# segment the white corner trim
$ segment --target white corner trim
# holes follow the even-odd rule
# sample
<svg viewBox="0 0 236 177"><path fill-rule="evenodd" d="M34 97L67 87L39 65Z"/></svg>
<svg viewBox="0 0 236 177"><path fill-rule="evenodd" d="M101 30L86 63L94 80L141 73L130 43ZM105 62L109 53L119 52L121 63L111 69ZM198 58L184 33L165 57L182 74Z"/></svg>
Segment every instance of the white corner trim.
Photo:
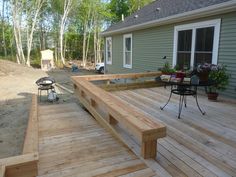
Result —
<svg viewBox="0 0 236 177"><path fill-rule="evenodd" d="M132 61L133 46L132 34L131 33L129 34L124 34L123 37L123 67L125 68L132 69L132 63L133 59ZM131 64L129 65L128 66L125 62L125 39L127 38L131 38Z"/></svg>
<svg viewBox="0 0 236 177"><path fill-rule="evenodd" d="M112 65L112 41L112 37L106 37L106 41L105 39L106 43L106 64L111 65ZM110 50L111 55L111 59L109 62L108 59L108 52L107 43L110 39L111 43L111 47L110 48L111 52Z"/></svg>
<svg viewBox="0 0 236 177"><path fill-rule="evenodd" d="M173 67L176 65L177 61L177 57L178 39L178 33L179 31L188 30L192 30L192 40L191 57L191 61L190 66L193 67L194 63L194 57L196 38L196 30L200 28L214 27L214 38L213 45L212 58L212 62L213 64L217 64L218 62L218 53L219 45L220 35L221 19L216 19L214 20L204 21L200 22L187 24L175 26L174 30L174 34L173 53L173 58L172 63Z"/></svg>
<svg viewBox="0 0 236 177"><path fill-rule="evenodd" d="M221 26L221 18L220 20L219 18L218 23L215 24L214 37L213 49L212 62L214 64L218 64L219 47L220 36Z"/></svg>

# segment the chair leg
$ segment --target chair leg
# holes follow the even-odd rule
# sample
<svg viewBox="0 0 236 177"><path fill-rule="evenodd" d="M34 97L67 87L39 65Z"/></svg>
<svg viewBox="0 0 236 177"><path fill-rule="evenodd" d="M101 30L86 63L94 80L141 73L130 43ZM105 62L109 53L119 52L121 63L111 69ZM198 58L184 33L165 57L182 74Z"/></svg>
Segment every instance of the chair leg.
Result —
<svg viewBox="0 0 236 177"><path fill-rule="evenodd" d="M182 110L184 100L184 96L182 95L180 95L179 104L179 110L178 119L180 119L180 117Z"/></svg>
<svg viewBox="0 0 236 177"><path fill-rule="evenodd" d="M185 108L187 107L187 96L184 96L184 100Z"/></svg>
<svg viewBox="0 0 236 177"><path fill-rule="evenodd" d="M38 90L38 100L39 98L39 88Z"/></svg>

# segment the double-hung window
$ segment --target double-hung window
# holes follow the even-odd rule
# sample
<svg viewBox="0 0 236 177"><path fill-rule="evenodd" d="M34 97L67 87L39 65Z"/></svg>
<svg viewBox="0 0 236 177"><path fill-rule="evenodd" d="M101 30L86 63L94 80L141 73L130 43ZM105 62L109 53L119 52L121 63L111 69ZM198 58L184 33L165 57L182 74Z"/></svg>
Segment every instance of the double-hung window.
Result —
<svg viewBox="0 0 236 177"><path fill-rule="evenodd" d="M107 37L106 40L106 64L112 64L112 38L111 37Z"/></svg>
<svg viewBox="0 0 236 177"><path fill-rule="evenodd" d="M181 69L189 69L203 63L208 63L217 64L218 52L219 39L220 33L220 24L221 20L219 18L218 20L214 20L197 23L190 24L178 26L175 27L174 43L173 66L177 66Z"/></svg>
<svg viewBox="0 0 236 177"><path fill-rule="evenodd" d="M123 36L123 66L126 68L132 68L132 34L127 34Z"/></svg>

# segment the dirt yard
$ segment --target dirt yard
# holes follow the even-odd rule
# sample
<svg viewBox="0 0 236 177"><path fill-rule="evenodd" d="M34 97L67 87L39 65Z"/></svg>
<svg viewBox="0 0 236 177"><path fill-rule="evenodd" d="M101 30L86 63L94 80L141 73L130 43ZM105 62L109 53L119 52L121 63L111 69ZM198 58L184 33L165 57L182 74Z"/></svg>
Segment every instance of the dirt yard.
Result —
<svg viewBox="0 0 236 177"><path fill-rule="evenodd" d="M0 158L2 158L17 155L22 153L23 142L27 125L29 111L30 107L31 97L33 93L37 93L37 86L34 82L41 77L48 76L48 75L54 77L57 83L69 89L73 90L72 84L70 78L71 75L78 75L97 74L93 71L89 71L80 69L78 73L72 73L70 69L65 69L61 70L57 69L50 72L44 72L41 70L22 66L12 62L0 60ZM73 95L60 88L56 88L56 90L59 95L59 103L64 102L69 102L77 100ZM47 102L47 97L43 96L41 104L53 104Z"/></svg>

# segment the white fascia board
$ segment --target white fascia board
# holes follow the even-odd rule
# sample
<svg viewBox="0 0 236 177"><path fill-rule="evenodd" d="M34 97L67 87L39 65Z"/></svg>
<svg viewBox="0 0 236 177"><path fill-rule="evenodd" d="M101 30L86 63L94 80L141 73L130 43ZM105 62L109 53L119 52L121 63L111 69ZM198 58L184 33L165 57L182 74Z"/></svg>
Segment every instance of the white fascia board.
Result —
<svg viewBox="0 0 236 177"><path fill-rule="evenodd" d="M195 10L179 14L156 20L151 21L144 23L123 28L116 30L105 32L104 32L99 35L103 36L114 35L114 34L125 33L132 31L144 29L148 28L153 27L175 23L189 20L197 18L205 17L219 14L229 12L236 11L236 0L232 0L227 2L211 6Z"/></svg>

